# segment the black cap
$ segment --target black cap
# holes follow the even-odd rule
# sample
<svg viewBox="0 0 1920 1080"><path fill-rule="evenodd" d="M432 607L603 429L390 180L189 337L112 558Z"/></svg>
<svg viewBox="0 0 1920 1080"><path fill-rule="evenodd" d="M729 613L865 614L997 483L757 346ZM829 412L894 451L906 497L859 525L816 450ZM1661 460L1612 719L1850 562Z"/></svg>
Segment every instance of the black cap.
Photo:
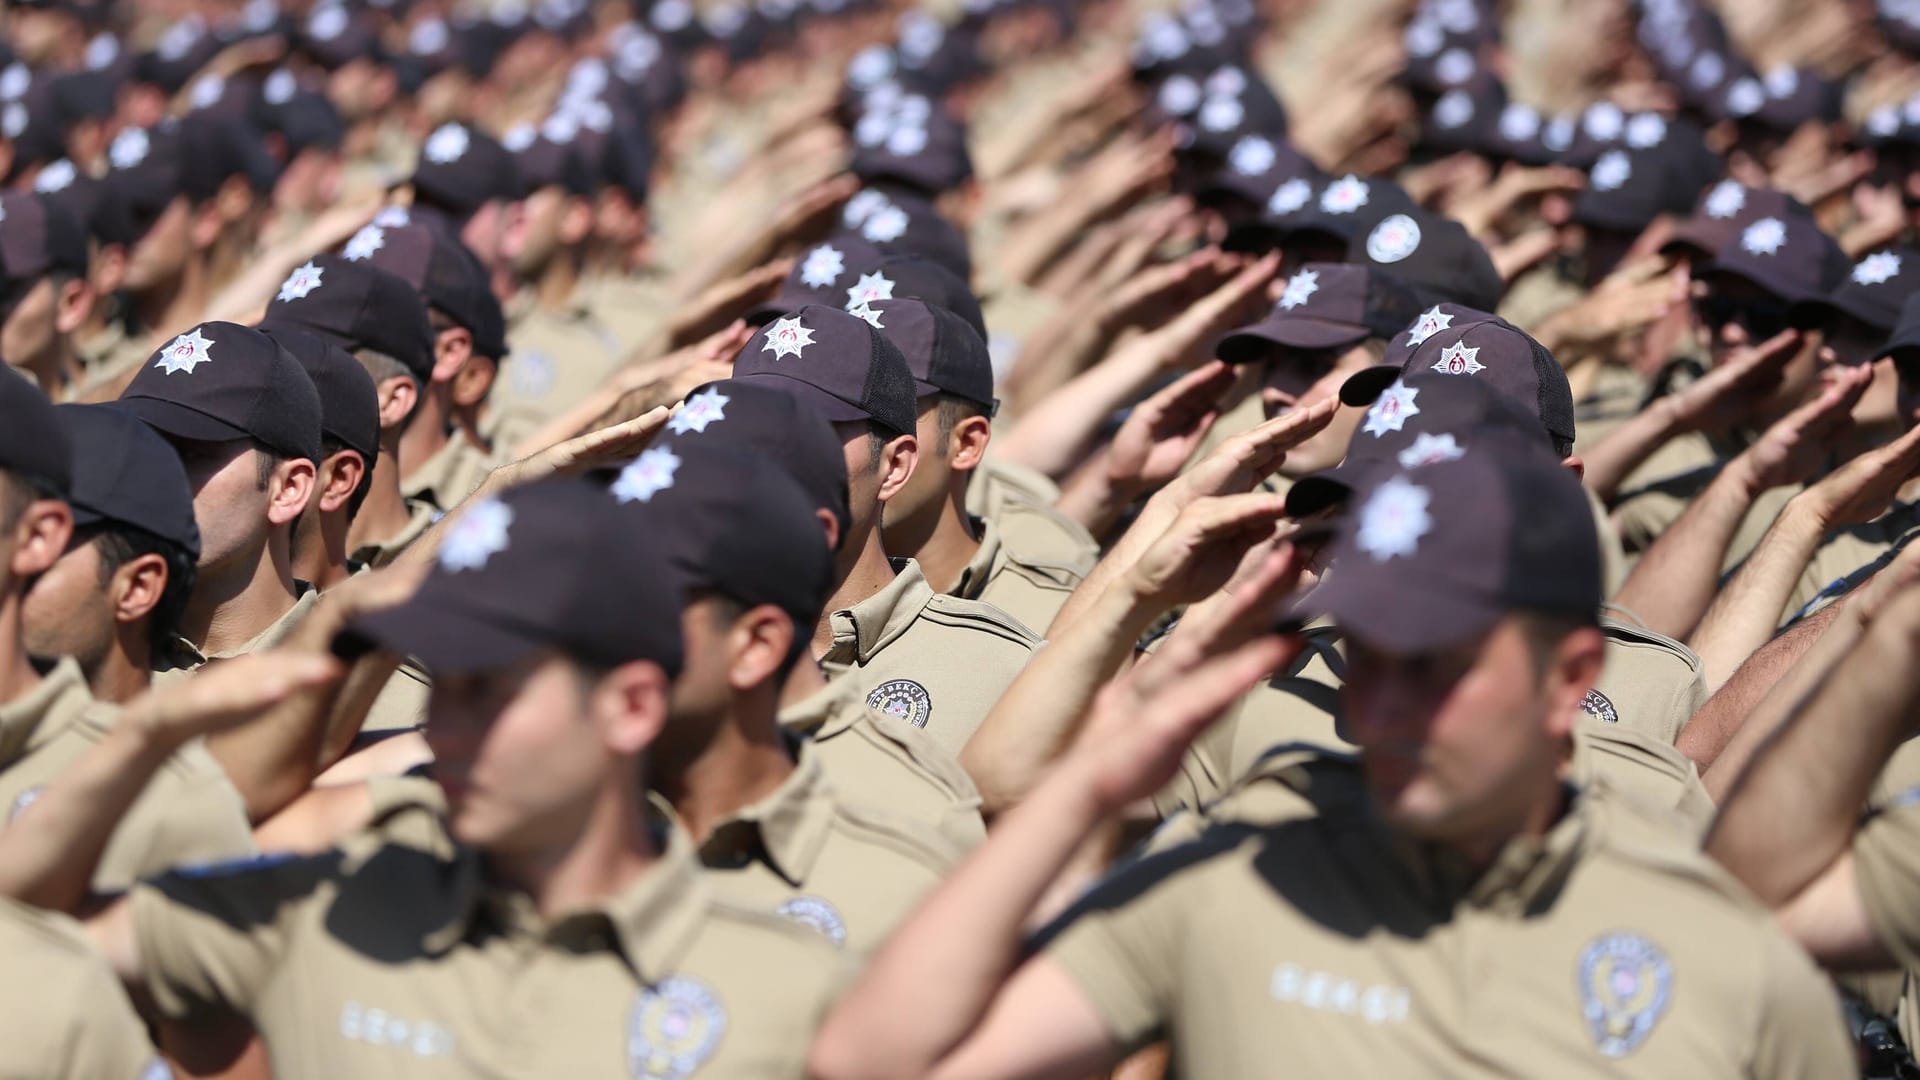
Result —
<svg viewBox="0 0 1920 1080"><path fill-rule="evenodd" d="M991 415L996 407L992 364L985 338L963 318L944 308L916 299L887 299L874 301L853 311L880 329L905 357L920 397L946 393L973 403Z"/></svg>
<svg viewBox="0 0 1920 1080"><path fill-rule="evenodd" d="M412 180L417 202L439 208L464 221L487 202L515 200L522 191L514 156L489 135L462 123L448 122L435 129L424 141Z"/></svg>
<svg viewBox="0 0 1920 1080"><path fill-rule="evenodd" d="M1574 219L1583 224L1627 232L1638 232L1660 215L1687 213L1702 188L1719 173L1719 160L1706 147L1698 126L1679 120L1668 121L1648 112L1626 121L1623 144L1604 150L1589 169L1587 189L1574 201ZM1646 137L1656 131L1658 138Z"/></svg>
<svg viewBox="0 0 1920 1080"><path fill-rule="evenodd" d="M148 425L112 405L63 405L54 410L74 449L72 484L67 497L77 527L103 523L134 527L177 546L197 562L200 552L200 537L194 514L193 492L188 475L172 447Z"/></svg>
<svg viewBox="0 0 1920 1080"><path fill-rule="evenodd" d="M1485 309L1496 307L1507 288L1488 252L1459 222L1422 209L1413 208L1385 215L1350 241L1347 258L1350 262L1384 269L1409 285L1424 302L1449 301Z"/></svg>
<svg viewBox="0 0 1920 1080"><path fill-rule="evenodd" d="M1690 216L1678 225L1663 246L1663 253L1682 251L1700 259L1711 259L1730 241L1738 237L1747 225L1762 218L1795 215L1810 217L1811 211L1789 195L1772 189L1748 187L1731 178L1716 183L1700 195Z"/></svg>
<svg viewBox="0 0 1920 1080"><path fill-rule="evenodd" d="M909 298L926 301L958 315L985 338L986 332L982 308L966 283L932 260L912 255L886 255L850 237L835 237L806 251L776 296L749 315L749 322L762 323L810 304L839 307L851 312L876 300Z"/></svg>
<svg viewBox="0 0 1920 1080"><path fill-rule="evenodd" d="M864 181L890 179L922 193L935 195L951 190L972 177L973 172L963 127L925 97L908 94L886 108L870 108L853 126L855 149L850 170Z"/></svg>
<svg viewBox="0 0 1920 1080"><path fill-rule="evenodd" d="M379 26L371 11L355 8L336 0L325 0L311 8L298 36L298 45L303 52L327 69L337 69L356 59L369 57L378 59L380 52Z"/></svg>
<svg viewBox="0 0 1920 1080"><path fill-rule="evenodd" d="M964 282L972 279L972 264L966 235L923 197L892 184L871 184L853 196L842 210L843 235L856 236L887 254L915 254L934 261Z"/></svg>
<svg viewBox="0 0 1920 1080"><path fill-rule="evenodd" d="M378 390L369 372L349 353L332 339L290 326L275 328L262 326L262 331L279 343L300 363L314 385L322 406L322 433L360 454L370 470L378 458L379 414Z"/></svg>
<svg viewBox="0 0 1920 1080"><path fill-rule="evenodd" d="M1330 615L1344 630L1374 646L1407 653L1430 651L1476 640L1506 615L1525 612L1596 621L1603 598L1600 555L1590 507L1579 481L1552 455L1520 443L1496 446L1490 441L1457 458L1389 472L1355 495L1356 510L1343 519L1327 577L1301 601L1300 610Z"/></svg>
<svg viewBox="0 0 1920 1080"><path fill-rule="evenodd" d="M643 452L610 482L610 494L634 515L637 529L653 536L687 588L718 592L745 606L773 603L791 616L797 634L810 632L830 593L834 560L811 500L788 474L748 446L695 436L666 439Z"/></svg>
<svg viewBox="0 0 1920 1080"><path fill-rule="evenodd" d="M1337 466L1299 479L1286 493L1287 514L1299 519L1343 502L1353 490L1364 486L1368 476L1382 469L1409 468L1455 458L1486 439L1503 438L1558 450L1536 415L1488 383L1425 371L1412 371L1395 381L1374 401L1351 439L1344 460Z"/></svg>
<svg viewBox="0 0 1920 1080"><path fill-rule="evenodd" d="M270 190L278 171L257 133L242 118L203 112L148 128L125 128L115 137L107 152L112 169L107 179L120 190L137 219L150 224L174 197L184 195L196 204L212 198L226 181L236 176L244 177L255 192Z"/></svg>
<svg viewBox="0 0 1920 1080"><path fill-rule="evenodd" d="M838 535L845 537L851 525L847 471L842 444L826 419L787 388L792 384L784 380L734 378L705 384L692 392L669 420L667 431L688 441L711 432L716 439L747 448L784 469L817 508L830 511L838 523Z"/></svg>
<svg viewBox="0 0 1920 1080"><path fill-rule="evenodd" d="M1898 318L1886 344L1879 351L1876 358L1902 353L1906 354L1920 349L1920 293L1916 293L1903 303Z"/></svg>
<svg viewBox="0 0 1920 1080"><path fill-rule="evenodd" d="M1813 326L1836 313L1847 315L1881 332L1891 332L1899 320L1900 311L1907 298L1920 291L1920 251L1904 245L1871 253L1858 261L1843 281L1827 296L1804 301L1794 306L1791 315L1796 325Z"/></svg>
<svg viewBox="0 0 1920 1080"><path fill-rule="evenodd" d="M1286 349L1319 350L1348 348L1370 338L1387 339L1401 332L1417 314L1417 302L1409 287L1390 274L1358 264L1316 263L1304 266L1287 278L1282 296L1263 320L1230 332L1216 347L1216 356L1233 364L1263 361Z"/></svg>
<svg viewBox="0 0 1920 1080"><path fill-rule="evenodd" d="M1451 304L1441 304L1423 313L1402 333L1389 342L1384 364L1355 373L1341 388L1340 397L1348 406L1372 405L1388 386L1405 374L1426 372L1487 382L1533 413L1550 435L1571 445L1575 434L1572 394L1565 372L1545 347L1521 330L1496 316Z"/></svg>
<svg viewBox="0 0 1920 1080"><path fill-rule="evenodd" d="M434 364L434 337L422 297L405 279L364 262L331 253L318 254L292 272L268 306L261 325L266 328L298 327L321 335L351 350L368 349L385 354L405 365L423 387L430 380Z"/></svg>
<svg viewBox="0 0 1920 1080"><path fill-rule="evenodd" d="M912 373L899 350L863 318L835 308L810 304L761 328L735 359L735 378L776 380L831 422L871 421L897 434L912 435L917 431L917 402Z"/></svg>
<svg viewBox="0 0 1920 1080"><path fill-rule="evenodd" d="M37 194L21 192L0 193L0 259L8 282L30 282L54 271L82 278L88 270L88 248L84 228L66 210Z"/></svg>
<svg viewBox="0 0 1920 1080"><path fill-rule="evenodd" d="M73 471L71 442L56 415L54 407L37 385L10 367L0 365L0 414L7 419L0 426L0 470L29 483L49 494L65 499L71 487Z"/></svg>
<svg viewBox="0 0 1920 1080"><path fill-rule="evenodd" d="M599 180L581 150L577 122L569 120L558 124L554 121L564 119L562 114L557 114L541 126L523 125L503 135L502 144L514 155L516 171L524 193L531 193L547 187L555 187L570 195L590 195L597 189Z"/></svg>
<svg viewBox="0 0 1920 1080"><path fill-rule="evenodd" d="M679 615L685 592L650 530L640 529L603 487L583 478L550 478L465 507L445 531L434 566L416 594L404 605L358 619L351 628L394 652L416 657L437 674L470 673L506 667L541 649L553 649L581 663L608 668L639 660L652 661L676 676L683 662Z"/></svg>
<svg viewBox="0 0 1920 1080"><path fill-rule="evenodd" d="M349 262L363 262L402 278L422 295L428 305L439 310L473 335L475 352L495 359L505 354L504 312L488 281L486 270L472 253L455 238L422 224L383 225L375 222L357 231L341 248L341 253Z"/></svg>
<svg viewBox="0 0 1920 1080"><path fill-rule="evenodd" d="M1222 210L1236 224L1262 214L1280 187L1296 179L1306 186L1322 183L1325 178L1315 163L1281 138L1262 134L1250 134L1242 137L1228 149L1221 165L1199 181L1194 192L1195 203Z"/></svg>
<svg viewBox="0 0 1920 1080"><path fill-rule="evenodd" d="M1364 178L1350 174L1328 181L1313 197L1295 212L1281 214L1269 213L1266 222L1282 231L1290 243L1316 235L1345 244L1358 238L1363 240L1379 222L1391 216L1410 214L1419 210L1413 200L1398 184L1382 178ZM1290 190L1284 186L1276 191L1274 198L1280 200L1280 191Z"/></svg>
<svg viewBox="0 0 1920 1080"><path fill-rule="evenodd" d="M251 438L281 456L319 462L323 410L318 393L298 361L281 345L258 330L228 322L206 322L192 328L156 350L125 389L116 406L134 414L164 435L195 441L216 442Z"/></svg>
<svg viewBox="0 0 1920 1080"><path fill-rule="evenodd" d="M1822 297L1845 278L1850 265L1840 247L1809 218L1789 214L1754 219L1721 249L1713 262L1697 270L1695 275L1707 279L1723 275L1742 279L1789 303Z"/></svg>

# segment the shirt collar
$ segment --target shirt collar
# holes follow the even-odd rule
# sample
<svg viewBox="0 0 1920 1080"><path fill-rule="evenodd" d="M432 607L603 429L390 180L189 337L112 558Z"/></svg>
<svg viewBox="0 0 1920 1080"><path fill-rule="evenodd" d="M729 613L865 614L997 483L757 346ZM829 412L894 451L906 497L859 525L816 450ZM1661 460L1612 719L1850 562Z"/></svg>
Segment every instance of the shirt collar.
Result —
<svg viewBox="0 0 1920 1080"><path fill-rule="evenodd" d="M13 763L37 741L36 736L51 733L52 728L45 722L50 718L64 718L84 710L93 700L77 661L68 656L62 659L27 693L0 706L0 768Z"/></svg>
<svg viewBox="0 0 1920 1080"><path fill-rule="evenodd" d="M762 856L781 877L794 887L803 887L826 839L835 810L833 797L816 754L803 748L796 771L764 799L741 810L714 828L701 848L702 861L712 865L714 860L729 853Z"/></svg>
<svg viewBox="0 0 1920 1080"><path fill-rule="evenodd" d="M1516 836L1508 841L1485 868L1477 868L1449 848L1392 833L1390 846L1423 893L1440 908L1459 904L1507 915L1523 914L1558 890L1577 862L1591 832L1587 799L1568 788L1570 802L1563 816L1541 836Z"/></svg>
<svg viewBox="0 0 1920 1080"><path fill-rule="evenodd" d="M996 527L991 520L975 517L972 521L979 540L979 545L974 556L963 569L951 594L966 599L979 599L985 588L995 562L999 555L1002 543Z"/></svg>
<svg viewBox="0 0 1920 1080"><path fill-rule="evenodd" d="M909 628L934 595L915 560L892 560L896 577L875 594L849 608L834 611L830 617L833 641L823 662L845 664L864 664Z"/></svg>
<svg viewBox="0 0 1920 1080"><path fill-rule="evenodd" d="M779 720L784 729L802 734L812 739L825 739L843 732L853 726L865 708L865 691L855 681L835 679L802 700L780 711Z"/></svg>
<svg viewBox="0 0 1920 1080"><path fill-rule="evenodd" d="M270 649L284 642L319 600L319 591L310 583L296 578L295 585L298 600L289 610L245 644L230 650L208 654L183 637L175 635L167 651L166 662L173 669L195 669L213 660L229 659Z"/></svg>
<svg viewBox="0 0 1920 1080"><path fill-rule="evenodd" d="M411 512L408 522L395 536L382 541L362 544L351 553L350 559L364 563L373 568L384 567L421 536L440 516L433 506L421 499L406 499L407 504Z"/></svg>

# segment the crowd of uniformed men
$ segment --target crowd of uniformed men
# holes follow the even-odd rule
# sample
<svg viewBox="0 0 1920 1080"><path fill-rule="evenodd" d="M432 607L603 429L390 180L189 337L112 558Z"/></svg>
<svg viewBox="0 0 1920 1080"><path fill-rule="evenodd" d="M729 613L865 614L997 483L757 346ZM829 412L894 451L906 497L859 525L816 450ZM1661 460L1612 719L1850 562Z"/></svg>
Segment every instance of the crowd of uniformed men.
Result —
<svg viewBox="0 0 1920 1080"><path fill-rule="evenodd" d="M1897 0L252 0L13 0L0 21L0 1047L0 1078L689 1078L1920 1077L1920 490L1920 4Z"/></svg>

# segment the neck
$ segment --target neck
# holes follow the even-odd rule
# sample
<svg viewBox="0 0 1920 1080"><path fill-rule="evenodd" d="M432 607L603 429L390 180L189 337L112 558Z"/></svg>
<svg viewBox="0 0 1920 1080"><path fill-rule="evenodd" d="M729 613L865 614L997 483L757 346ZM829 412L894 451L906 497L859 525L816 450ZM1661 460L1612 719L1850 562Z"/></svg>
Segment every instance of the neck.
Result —
<svg viewBox="0 0 1920 1080"><path fill-rule="evenodd" d="M133 296L133 306L140 321L142 332L158 335L182 332L199 321L206 308L211 292L207 265L203 257L189 257L178 279L171 283Z"/></svg>
<svg viewBox="0 0 1920 1080"><path fill-rule="evenodd" d="M1447 840L1444 844L1463 858L1476 873L1484 872L1510 843L1518 839L1543 837L1563 815L1566 809L1566 790L1556 772L1544 774L1537 789L1531 793L1517 813L1511 813L1483 828Z"/></svg>
<svg viewBox="0 0 1920 1080"><path fill-rule="evenodd" d="M116 642L87 674L89 688L95 700L115 704L124 704L144 692L151 683L150 623L145 620L130 624L120 623L116 629Z"/></svg>
<svg viewBox="0 0 1920 1080"><path fill-rule="evenodd" d="M307 581L323 591L350 577L347 567L349 526L346 511L342 509L329 513L310 507L298 526L293 547L292 572L294 577Z"/></svg>
<svg viewBox="0 0 1920 1080"><path fill-rule="evenodd" d="M53 347L46 356L26 369L48 397L55 401L60 401L69 387L75 385L84 375L70 339L63 335L57 335Z"/></svg>
<svg viewBox="0 0 1920 1080"><path fill-rule="evenodd" d="M957 586L961 574L980 550L980 541L974 530L972 520L964 509L964 493L953 493L939 505L939 509L930 522L916 530L909 524L905 536L900 535L900 530L893 530L889 542L893 550L907 553L918 562L932 589L937 593L949 593Z"/></svg>
<svg viewBox="0 0 1920 1080"><path fill-rule="evenodd" d="M412 423L399 437L397 457L403 477L412 474L443 450L450 441L449 425L451 410L448 389L443 383L430 386L421 401Z"/></svg>
<svg viewBox="0 0 1920 1080"><path fill-rule="evenodd" d="M36 687L42 679L32 664L22 644L22 601L17 591L0 600L0 705L15 701Z"/></svg>
<svg viewBox="0 0 1920 1080"><path fill-rule="evenodd" d="M672 803L677 815L696 843L703 842L715 828L771 794L792 775L796 767L778 727L772 696L775 688L768 686L747 701L735 701L728 715L718 721L718 731L696 759L680 769L663 771L659 791Z"/></svg>
<svg viewBox="0 0 1920 1080"><path fill-rule="evenodd" d="M287 531L276 529L251 564L243 559L232 572L202 572L189 601L182 625L182 633L206 654L228 652L245 646L287 613L297 601Z"/></svg>
<svg viewBox="0 0 1920 1080"><path fill-rule="evenodd" d="M824 656L830 648L833 636L831 618L833 612L850 608L876 594L897 576L883 549L879 529L875 527L869 529L857 548L857 556L830 597L814 630L813 647L815 657Z"/></svg>
<svg viewBox="0 0 1920 1080"><path fill-rule="evenodd" d="M656 862L659 857L648 830L640 794L615 791L601 794L579 834L565 847L522 854L489 854L487 865L497 879L530 895L542 918L549 921L601 905L630 886Z"/></svg>
<svg viewBox="0 0 1920 1080"><path fill-rule="evenodd" d="M558 310L569 306L580 275L578 262L574 255L564 251L556 254L532 284L536 301L541 307Z"/></svg>
<svg viewBox="0 0 1920 1080"><path fill-rule="evenodd" d="M350 551L364 544L382 542L399 534L406 526L410 517L400 486L400 461L397 442L390 446L383 446L374 469L374 476L367 498L356 515L346 536L345 550Z"/></svg>

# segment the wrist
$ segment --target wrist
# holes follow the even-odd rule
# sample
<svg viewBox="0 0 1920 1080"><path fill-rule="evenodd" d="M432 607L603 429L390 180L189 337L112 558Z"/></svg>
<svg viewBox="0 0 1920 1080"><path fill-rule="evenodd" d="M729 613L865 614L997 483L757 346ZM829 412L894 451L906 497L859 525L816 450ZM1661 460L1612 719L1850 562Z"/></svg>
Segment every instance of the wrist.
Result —
<svg viewBox="0 0 1920 1080"><path fill-rule="evenodd" d="M1835 511L1823 494L1816 487L1807 489L1790 498L1780 514L1779 524L1816 539L1830 527Z"/></svg>
<svg viewBox="0 0 1920 1080"><path fill-rule="evenodd" d="M1771 486L1766 483L1752 457L1753 450L1749 449L1732 459L1714 479L1712 486L1724 493L1738 497L1750 503Z"/></svg>

